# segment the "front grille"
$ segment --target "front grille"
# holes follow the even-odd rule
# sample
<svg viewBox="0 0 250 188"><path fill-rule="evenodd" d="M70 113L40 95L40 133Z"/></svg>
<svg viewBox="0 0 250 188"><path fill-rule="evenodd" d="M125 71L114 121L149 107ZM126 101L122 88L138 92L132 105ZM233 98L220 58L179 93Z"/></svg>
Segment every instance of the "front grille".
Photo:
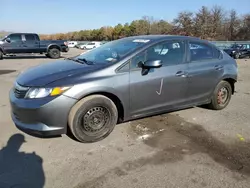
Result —
<svg viewBox="0 0 250 188"><path fill-rule="evenodd" d="M14 91L16 98L24 98L27 93L29 89L29 87L25 87L20 85L16 83L14 89Z"/></svg>

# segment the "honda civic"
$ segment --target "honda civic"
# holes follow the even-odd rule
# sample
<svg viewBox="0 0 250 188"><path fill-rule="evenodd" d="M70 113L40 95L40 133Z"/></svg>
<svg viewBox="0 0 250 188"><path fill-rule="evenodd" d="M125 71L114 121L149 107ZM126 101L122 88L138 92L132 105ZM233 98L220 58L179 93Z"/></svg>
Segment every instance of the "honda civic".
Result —
<svg viewBox="0 0 250 188"><path fill-rule="evenodd" d="M74 57L63 59L33 67L18 75L9 95L11 107L11 114L13 121L17 128L31 135L40 137L57 136L71 132L79 142L95 142L105 138L112 132L116 124L131 120L205 104L210 108L216 110L222 110L228 105L234 92L237 79L238 70L236 61L227 54L208 41L194 37L167 35L148 35L128 37L112 41L88 52Z"/></svg>

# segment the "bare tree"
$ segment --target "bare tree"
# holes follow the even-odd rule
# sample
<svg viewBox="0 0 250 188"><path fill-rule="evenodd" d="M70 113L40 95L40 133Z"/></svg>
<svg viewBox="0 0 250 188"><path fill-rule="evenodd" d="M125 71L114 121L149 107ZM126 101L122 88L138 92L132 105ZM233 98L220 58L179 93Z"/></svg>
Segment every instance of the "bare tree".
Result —
<svg viewBox="0 0 250 188"><path fill-rule="evenodd" d="M177 18L173 20L174 27L175 31L179 32L180 34L185 35L193 36L194 34L194 24L193 13L191 12L183 11L185 12L180 12L177 17Z"/></svg>

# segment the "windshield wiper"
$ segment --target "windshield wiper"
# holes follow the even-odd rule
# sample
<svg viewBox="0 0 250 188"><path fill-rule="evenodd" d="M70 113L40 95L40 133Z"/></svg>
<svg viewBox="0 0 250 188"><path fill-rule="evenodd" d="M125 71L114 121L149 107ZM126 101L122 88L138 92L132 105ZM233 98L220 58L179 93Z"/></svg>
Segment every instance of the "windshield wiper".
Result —
<svg viewBox="0 0 250 188"><path fill-rule="evenodd" d="M93 65L94 63L91 61L87 60L84 58L79 58L76 60L84 62L89 65Z"/></svg>
<svg viewBox="0 0 250 188"><path fill-rule="evenodd" d="M93 65L93 62L89 61L88 61L85 59L77 58L79 59L69 58L65 58L65 59L74 61L80 63L84 63L88 65Z"/></svg>

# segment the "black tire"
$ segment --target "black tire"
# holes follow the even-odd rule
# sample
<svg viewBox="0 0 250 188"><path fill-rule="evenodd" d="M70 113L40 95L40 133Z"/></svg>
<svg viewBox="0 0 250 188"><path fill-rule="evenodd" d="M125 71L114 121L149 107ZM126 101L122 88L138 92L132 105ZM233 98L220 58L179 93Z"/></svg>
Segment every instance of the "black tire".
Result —
<svg viewBox="0 0 250 188"><path fill-rule="evenodd" d="M69 126L71 132L78 141L86 143L96 142L101 140L107 137L113 130L118 120L118 112L116 106L112 100L102 95L93 95L82 99L71 109L68 120Z"/></svg>
<svg viewBox="0 0 250 188"><path fill-rule="evenodd" d="M0 49L0 60L4 59L3 58L3 53Z"/></svg>
<svg viewBox="0 0 250 188"><path fill-rule="evenodd" d="M60 50L56 48L52 48L48 50L48 54L50 58L55 59L56 59L60 58L61 54Z"/></svg>
<svg viewBox="0 0 250 188"><path fill-rule="evenodd" d="M229 103L231 99L232 93L232 88L229 82L225 81L221 81L216 87L213 93L212 97L211 102L208 106L210 109L217 110L221 110L225 108ZM223 99L223 97L222 92L223 92L225 99ZM224 93L225 91L226 93L226 94Z"/></svg>
<svg viewBox="0 0 250 188"><path fill-rule="evenodd" d="M234 57L235 59L239 59L240 58L240 54L238 53L236 53Z"/></svg>

